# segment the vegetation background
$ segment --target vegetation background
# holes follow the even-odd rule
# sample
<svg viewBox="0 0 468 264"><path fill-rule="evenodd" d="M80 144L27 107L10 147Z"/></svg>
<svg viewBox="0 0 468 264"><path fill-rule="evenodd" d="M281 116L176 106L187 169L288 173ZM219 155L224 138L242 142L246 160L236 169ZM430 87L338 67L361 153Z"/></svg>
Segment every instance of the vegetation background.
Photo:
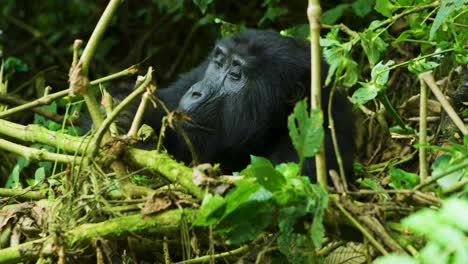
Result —
<svg viewBox="0 0 468 264"><path fill-rule="evenodd" d="M278 190L290 190L287 184L297 184L290 175L293 167L271 168L284 175L287 185L264 186L273 197L248 205L248 190L239 185L236 193L246 196L213 196L211 201L204 201L196 221L191 221L189 212L177 221L203 226L211 226L208 232L182 231L182 238L178 237L179 227L166 234L159 229L154 239L135 242L141 237L128 236L125 246L113 244L94 233L79 246L56 239L50 248L37 249L25 259L48 261L85 259L91 262L134 261L146 258L168 263L169 256L181 260L198 259L202 261L272 261L347 263L369 262L382 255L378 263L464 263L468 257L468 203L467 198L468 158L466 121L468 117L468 54L467 50L468 10L466 0L336 0L322 2L322 49L326 60L332 66L326 83L347 91L355 106L357 129L356 143L358 148L355 167L359 191L353 190L344 195L338 191L325 194L317 187L307 187L291 196L280 196ZM150 65L155 69L153 79L161 88L200 62L219 38L247 27L277 30L285 35L308 38L307 1L265 0L238 1L230 0L144 0L138 1L122 1L95 52L89 68L89 79L94 80L136 65L143 74ZM0 111L42 97L50 85L55 92L67 89L75 39L88 40L109 1L48 1L2 0L0 4L0 56L3 65L0 74ZM99 179L100 187L88 193L91 198L78 195L90 186L82 183L67 187L67 166L44 160L38 162L23 158L1 141L0 150L1 218L0 264L22 259L6 255L6 250L41 237L57 237L60 232L70 231L68 239L76 242L80 224L101 222L139 208L108 208L101 190L115 188L114 183ZM24 111L5 118L18 124L38 124L58 133L74 135L80 134L76 127L38 115L36 111ZM67 118L82 106L61 99L43 108ZM47 212L54 215L47 225L34 216L33 209L43 200L58 202L41 208L55 208ZM234 221L226 223L225 219L266 219L264 223L249 230ZM150 187L162 185L142 175L135 175L131 181ZM330 221L324 211L328 206L348 222ZM29 143L28 147L60 152L56 147ZM17 143L23 141L3 131L0 139ZM25 199L20 194L6 190L28 190L31 196ZM219 212L219 203L234 208L231 212ZM125 218L121 223L143 224L134 219ZM350 243L348 237L361 241L362 233L364 244ZM101 237L123 239L112 232ZM327 225L327 236L322 229L322 215ZM271 211L278 212L275 219L266 217ZM127 76L123 81L134 82L135 76ZM24 219L33 219L33 224L25 226ZM104 83L110 90L116 83ZM244 210L250 206L265 210ZM191 203L178 195L176 200ZM304 209L304 201L314 209ZM315 252L312 259L306 252ZM192 204L201 205L200 198ZM421 119L426 121L421 131ZM339 231L329 231L336 225Z"/></svg>

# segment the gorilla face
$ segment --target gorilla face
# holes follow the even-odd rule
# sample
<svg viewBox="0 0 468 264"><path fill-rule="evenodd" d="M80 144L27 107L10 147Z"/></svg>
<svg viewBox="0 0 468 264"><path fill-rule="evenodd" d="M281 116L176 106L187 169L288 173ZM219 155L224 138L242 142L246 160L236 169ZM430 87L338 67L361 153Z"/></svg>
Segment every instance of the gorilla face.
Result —
<svg viewBox="0 0 468 264"><path fill-rule="evenodd" d="M293 103L287 100L291 94L298 94L298 88L302 89L308 85L308 46L305 41L284 37L272 32L250 30L220 41L215 47L206 62L207 66L202 79L191 86L179 102L178 109L189 115L193 121L182 124L192 142L203 142L203 146L194 146L202 158L209 159L213 157L203 157L204 149L209 149L210 154L229 151L237 152L262 146L271 135L285 128L287 124L287 115L291 112Z"/></svg>
<svg viewBox="0 0 468 264"><path fill-rule="evenodd" d="M189 115L192 119L193 124L185 124L189 127L205 127L209 130L215 130L219 131L221 123L220 115L232 115L232 113L224 113L223 109L226 107L225 103L229 101L235 101L234 97L240 97L248 84L249 80L246 73L246 61L240 56L219 43L214 49L208 63L203 80L196 83L184 94L179 103L179 109Z"/></svg>

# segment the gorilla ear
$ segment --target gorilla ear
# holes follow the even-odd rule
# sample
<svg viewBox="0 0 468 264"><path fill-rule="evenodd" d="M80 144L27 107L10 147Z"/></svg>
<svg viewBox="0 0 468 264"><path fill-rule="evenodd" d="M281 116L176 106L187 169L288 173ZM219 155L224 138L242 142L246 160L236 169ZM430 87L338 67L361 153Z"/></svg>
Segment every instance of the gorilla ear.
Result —
<svg viewBox="0 0 468 264"><path fill-rule="evenodd" d="M287 96L286 103L289 105L294 106L295 104L306 96L306 88L302 82L296 82L296 83L293 88L289 91Z"/></svg>

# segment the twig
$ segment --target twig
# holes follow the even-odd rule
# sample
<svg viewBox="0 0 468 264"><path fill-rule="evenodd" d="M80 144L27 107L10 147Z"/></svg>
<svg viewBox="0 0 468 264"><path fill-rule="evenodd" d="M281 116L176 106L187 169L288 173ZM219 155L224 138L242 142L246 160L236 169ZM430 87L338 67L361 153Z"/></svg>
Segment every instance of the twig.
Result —
<svg viewBox="0 0 468 264"><path fill-rule="evenodd" d="M53 101L68 95L69 93L69 89L66 89L37 99L33 101L25 103L21 105L7 110L0 113L0 119L19 112L23 111L43 105L49 104ZM133 66L114 74L94 80L89 83L91 85L96 85L101 83L107 81L117 78L130 75L135 73L134 65ZM2 97L6 100L4 101L9 101L10 99L8 95ZM44 115L48 117L51 115Z"/></svg>
<svg viewBox="0 0 468 264"><path fill-rule="evenodd" d="M140 214L129 215L118 217L98 223L89 223L81 225L63 234L63 246L72 247L79 242L88 243L97 237L107 238L108 239L127 236L134 233L157 232L160 230L166 230L171 227L177 229L183 213L188 219L191 224L195 216L195 211L191 209L173 209L175 210L166 211L156 215L147 216L143 218ZM45 253L41 249L46 248L50 248L56 238L50 236L49 237L27 242L22 244L3 249L0 249L0 263L17 263L37 259L40 253ZM50 250L50 253L55 251Z"/></svg>
<svg viewBox="0 0 468 264"><path fill-rule="evenodd" d="M88 144L89 140L88 138L81 137L76 137L62 133L51 131L44 127L39 125L29 125L25 126L21 125L5 120L0 120L0 134L16 139L23 141L30 142L35 142L57 147L67 152L72 153L76 152L79 154L83 153L86 145Z"/></svg>
<svg viewBox="0 0 468 264"><path fill-rule="evenodd" d="M310 67L311 73L311 107L315 109L321 109L321 76L320 71L321 59L320 46L319 42L320 38L320 16L322 11L321 9L319 0L308 0L307 14L311 36L310 40L311 58L311 63ZM316 165L316 170L317 182L327 191L327 181L326 164L324 143L323 139L320 149L315 155Z"/></svg>
<svg viewBox="0 0 468 264"><path fill-rule="evenodd" d="M52 153L47 151L43 149L36 149L27 147L17 144L8 141L0 138L0 148L10 152L15 153L24 157L30 160L36 160L40 161L44 160L55 161L65 163L81 162L83 158L68 155Z"/></svg>
<svg viewBox="0 0 468 264"><path fill-rule="evenodd" d="M198 263L210 261L212 259L217 259L239 254L246 252L249 248L247 244L236 249L229 251L217 254L204 256L192 259L174 263L175 264L183 264Z"/></svg>
<svg viewBox="0 0 468 264"><path fill-rule="evenodd" d="M356 219L341 205L337 199L334 200L335 204L338 208L345 216L347 218L352 222L354 226L360 230L361 232L369 241L380 253L384 255L388 255L389 253L385 249L363 226L359 223L357 219Z"/></svg>
<svg viewBox="0 0 468 264"><path fill-rule="evenodd" d="M123 77L133 75L138 73L138 69L135 64L119 72L100 78L90 82L90 85L95 85L112 80Z"/></svg>
<svg viewBox="0 0 468 264"><path fill-rule="evenodd" d="M28 186L28 188L20 190L16 189L2 188L0 188L0 197L9 197L14 198L20 200L40 200L46 198L46 193L38 191L31 191Z"/></svg>
<svg viewBox="0 0 468 264"><path fill-rule="evenodd" d="M429 177L427 181L421 183L413 188L413 190L418 190L442 178L451 174L452 173L465 168L468 168L468 161L467 159L463 159L459 164L455 165L443 172L438 175L434 175L430 177ZM457 160L460 161L460 160L461 159ZM456 160L455 163L457 163Z"/></svg>
<svg viewBox="0 0 468 264"><path fill-rule="evenodd" d="M106 113L106 116L108 116L112 113L113 109L114 108L112 95L105 89L102 89L102 95L101 104L104 109ZM114 122L112 122L109 128L111 136L116 136L119 134L118 131L117 124Z"/></svg>
<svg viewBox="0 0 468 264"><path fill-rule="evenodd" d="M127 134L127 137L135 137L141 124L144 114L148 100L152 93L150 91L146 91L143 95L133 121L131 126Z"/></svg>
<svg viewBox="0 0 468 264"><path fill-rule="evenodd" d="M336 81L335 83L330 91L328 105L328 118L329 128L331 132L332 137L332 141L336 158L338 164L342 185L346 193L348 190L348 184L347 182L344 168L341 154L339 148L338 144L338 140L336 136L335 124L334 119L332 114L332 110L333 98L335 94L336 88Z"/></svg>
<svg viewBox="0 0 468 264"><path fill-rule="evenodd" d="M80 77L87 79L88 74L89 66L91 59L94 54L98 44L111 20L112 16L121 2L120 0L110 0L107 6L99 20L84 50L80 59L80 63L82 67L82 71ZM94 125L96 128L100 127L103 120L98 104L95 97L87 93L83 93L83 96ZM73 91L73 87L70 87L70 90ZM106 137L111 135L106 133ZM103 131L106 132L107 130Z"/></svg>
<svg viewBox="0 0 468 264"><path fill-rule="evenodd" d="M50 95L39 98L33 101L14 108L12 108L3 112L0 112L0 119L19 112L32 108L42 105L49 104L53 101L57 99L67 95L68 94L68 90L64 90L59 92L51 94Z"/></svg>
<svg viewBox="0 0 468 264"><path fill-rule="evenodd" d="M438 87L431 71L423 73L419 75L419 77L424 80L431 90L432 92L441 104L444 109L453 122L460 130L464 135L468 135L468 130L464 123L457 114L456 112L448 101Z"/></svg>
<svg viewBox="0 0 468 264"><path fill-rule="evenodd" d="M424 182L428 176L427 161L427 151L425 147L424 147L427 143L427 87L424 82L425 81L420 80L420 86L421 90L420 95L420 112L419 135L419 156L420 182Z"/></svg>
<svg viewBox="0 0 468 264"><path fill-rule="evenodd" d="M445 195L449 195L453 193L458 191L463 188L468 184L468 179L465 178L463 179L449 188L449 189L444 190L443 193Z"/></svg>
<svg viewBox="0 0 468 264"><path fill-rule="evenodd" d="M34 107L30 110L49 119L58 123L62 123L64 121L64 117L47 109L39 107ZM29 102L21 98L11 95L8 94L4 95L0 95L0 103L4 104L13 105L23 105L29 103ZM70 124L74 124L77 122L77 118L67 118L67 123Z"/></svg>
<svg viewBox="0 0 468 264"><path fill-rule="evenodd" d="M115 119L124 108L134 99L140 94L144 92L146 88L150 83L152 78L152 67L149 67L143 83L128 96L118 105L116 106L111 115L107 116L107 117L100 126L94 136L93 142L90 147L91 147L90 153L92 157L96 156L98 150L105 133L108 131L107 129L109 126Z"/></svg>
<svg viewBox="0 0 468 264"><path fill-rule="evenodd" d="M426 9L434 8L440 6L440 1L435 1L432 3L427 5L417 6L411 9L409 9L399 14L397 14L387 19L372 27L373 30L381 27L394 22L396 21L400 18L413 13L419 12Z"/></svg>

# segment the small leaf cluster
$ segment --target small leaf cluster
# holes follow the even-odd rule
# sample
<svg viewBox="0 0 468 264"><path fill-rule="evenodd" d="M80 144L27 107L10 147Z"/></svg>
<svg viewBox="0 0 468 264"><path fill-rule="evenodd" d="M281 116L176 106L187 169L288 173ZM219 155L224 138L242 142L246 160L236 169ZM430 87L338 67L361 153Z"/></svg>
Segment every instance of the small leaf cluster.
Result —
<svg viewBox="0 0 468 264"><path fill-rule="evenodd" d="M403 264L444 264L446 263L459 264L465 263L468 258L468 240L466 239L468 232L468 201L461 199L451 199L444 202L440 210L424 209L402 220L402 225L412 231L415 235L425 237L427 242L423 249L419 251L419 255L415 257L406 256L394 254L379 258L374 262L377 264L398 263Z"/></svg>

